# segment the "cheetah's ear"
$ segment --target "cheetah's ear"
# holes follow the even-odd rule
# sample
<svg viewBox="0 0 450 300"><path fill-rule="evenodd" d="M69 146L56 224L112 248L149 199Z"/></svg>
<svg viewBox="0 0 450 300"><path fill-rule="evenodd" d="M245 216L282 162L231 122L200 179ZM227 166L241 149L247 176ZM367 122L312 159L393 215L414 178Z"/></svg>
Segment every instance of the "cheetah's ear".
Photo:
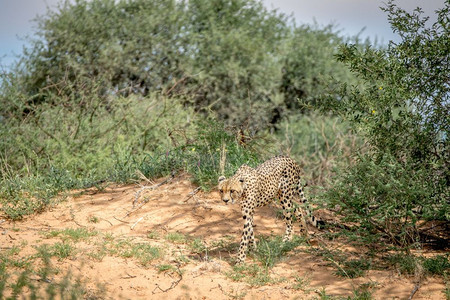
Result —
<svg viewBox="0 0 450 300"><path fill-rule="evenodd" d="M218 182L220 182L226 179L226 177L225 176L221 176L218 178Z"/></svg>

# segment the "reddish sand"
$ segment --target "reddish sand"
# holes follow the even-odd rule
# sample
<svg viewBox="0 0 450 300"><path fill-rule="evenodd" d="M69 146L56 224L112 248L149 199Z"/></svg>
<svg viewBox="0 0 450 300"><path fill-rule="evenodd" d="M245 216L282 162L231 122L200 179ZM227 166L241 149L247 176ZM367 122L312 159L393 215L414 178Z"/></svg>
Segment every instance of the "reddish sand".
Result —
<svg viewBox="0 0 450 300"><path fill-rule="evenodd" d="M103 286L107 292L101 295L108 299L252 299L308 299L319 298L319 293L325 289L327 295L342 297L352 296L354 290L364 284L370 284L373 299L408 299L415 287L416 277L399 274L397 270L369 270L364 277L352 279L335 275L335 270L323 256L315 255L312 250L318 245L324 245L330 249L340 249L357 257L358 249L343 246L337 242L328 242L322 239L320 231L310 228L312 235L310 246L299 246L268 271L272 278L282 279L277 282L261 286L253 286L243 281L233 281L226 273L232 271L234 257L241 230L242 220L238 205L224 205L215 191L208 193L199 192L190 197L190 193L196 189L187 176L180 175L169 182L152 189L142 190L133 208L140 185L129 185L119 186L112 184L101 191L90 190L73 192L67 199L44 212L16 222L8 221L0 217L0 243L2 252L14 246L21 246L20 257L36 253L35 245L52 244L62 240L59 236L50 238L44 233L67 228L87 228L100 233L84 241L73 243L76 249L75 253L66 259L52 259L52 265L61 271L52 277L55 281L69 271L76 276L80 276L92 293L98 296L98 286ZM138 243L145 243L165 249L163 256L152 261L144 267L137 259L108 254L98 260L87 255L97 251L106 234L112 234L114 241L125 239ZM276 217L274 206L257 209L255 216L256 236L283 235L284 223ZM218 250L193 254L183 242L178 243L167 240L167 235L177 232L192 239L199 238L209 246L222 239L234 245L231 250ZM445 299L443 278L429 277L420 283L420 287L414 295L414 299ZM304 278L306 283L298 289L294 288L297 278ZM172 269L161 272L160 265L171 265ZM257 263L248 257L248 263ZM183 254L186 258L179 262Z"/></svg>

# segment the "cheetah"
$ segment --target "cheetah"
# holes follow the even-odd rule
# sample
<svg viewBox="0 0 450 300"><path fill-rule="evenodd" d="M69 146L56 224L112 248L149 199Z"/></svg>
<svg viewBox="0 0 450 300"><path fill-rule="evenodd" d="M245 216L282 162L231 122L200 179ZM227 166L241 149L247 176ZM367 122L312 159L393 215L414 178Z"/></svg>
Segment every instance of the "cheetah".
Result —
<svg viewBox="0 0 450 300"><path fill-rule="evenodd" d="M278 199L283 211L284 220L286 224L286 230L283 241L287 241L291 239L292 235L292 214L294 214L300 222L300 232L305 236L307 236L306 222L300 207L294 205L294 198L300 198L303 203L307 202L300 183L300 166L292 159L285 156L277 156L263 163L256 168L252 168L244 164L237 171L233 176L227 179L223 176L219 177L218 182L218 187L221 198L226 204L235 202L235 200L240 200L240 205L244 221L244 226L237 259L237 264L245 262L248 245L256 249L253 227L253 216L255 208L267 205L270 202ZM314 226L318 226L318 220L308 212L311 222Z"/></svg>

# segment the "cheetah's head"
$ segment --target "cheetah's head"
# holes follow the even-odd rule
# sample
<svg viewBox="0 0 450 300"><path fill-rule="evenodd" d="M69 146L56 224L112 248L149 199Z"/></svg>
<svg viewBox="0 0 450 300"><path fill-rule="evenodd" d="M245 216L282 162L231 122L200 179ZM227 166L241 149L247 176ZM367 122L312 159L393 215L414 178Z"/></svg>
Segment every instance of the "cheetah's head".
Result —
<svg viewBox="0 0 450 300"><path fill-rule="evenodd" d="M233 177L228 179L227 180L224 176L220 176L218 180L218 187L222 201L224 201L227 205L230 200L231 200L232 205L237 199L241 199L242 195L244 191L244 180L240 178L237 179Z"/></svg>

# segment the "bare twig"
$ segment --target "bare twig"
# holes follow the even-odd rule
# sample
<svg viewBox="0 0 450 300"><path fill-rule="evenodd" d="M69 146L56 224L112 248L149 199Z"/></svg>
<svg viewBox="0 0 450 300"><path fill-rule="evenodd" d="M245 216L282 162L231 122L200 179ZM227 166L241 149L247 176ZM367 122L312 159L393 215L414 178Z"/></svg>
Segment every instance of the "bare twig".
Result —
<svg viewBox="0 0 450 300"><path fill-rule="evenodd" d="M101 217L102 220L108 222L112 227L113 225L109 220L102 218Z"/></svg>
<svg viewBox="0 0 450 300"><path fill-rule="evenodd" d="M147 182L151 184L155 184L155 182L146 177L140 170L137 170L136 172L137 174L141 180L145 180Z"/></svg>
<svg viewBox="0 0 450 300"><path fill-rule="evenodd" d="M124 221L115 217L114 215L113 218L123 223L129 224L131 222Z"/></svg>
<svg viewBox="0 0 450 300"><path fill-rule="evenodd" d="M175 281L172 282L170 286L166 289L162 289L159 285L160 284L156 283L156 287L155 288L152 292L152 294L153 294L157 293L155 291L158 289L164 293L176 287L179 283L183 279L181 269L180 271L179 266L177 266L177 269L176 274L177 274L179 278Z"/></svg>
<svg viewBox="0 0 450 300"><path fill-rule="evenodd" d="M223 176L224 176L225 165L226 161L226 145L224 141L222 141L222 143L220 155L220 160L219 167L220 175Z"/></svg>
<svg viewBox="0 0 450 300"><path fill-rule="evenodd" d="M72 218L72 221L77 225L81 227L84 227L85 229L86 226L79 223L74 219L76 218Z"/></svg>
<svg viewBox="0 0 450 300"><path fill-rule="evenodd" d="M129 279L137 277L136 275L131 275L126 272L124 272L128 275L120 278L123 279Z"/></svg>
<svg viewBox="0 0 450 300"><path fill-rule="evenodd" d="M183 202L186 203L188 201L196 194L200 191L201 187L197 187L197 188L193 190L193 191L189 193L187 197Z"/></svg>
<svg viewBox="0 0 450 300"><path fill-rule="evenodd" d="M132 210L127 213L124 217L128 217L130 215L134 212L135 212L145 205L145 204L149 202L149 201L147 198L145 201L140 204L137 208ZM134 208L134 205L133 206Z"/></svg>
<svg viewBox="0 0 450 300"><path fill-rule="evenodd" d="M135 206L139 199L141 194L144 190L153 190L169 182L174 178L175 174L176 173L172 172L171 176L162 182L158 184L156 184L152 186L142 186L136 193L135 198L133 202L133 207ZM147 181L149 181L148 178Z"/></svg>
<svg viewBox="0 0 450 300"><path fill-rule="evenodd" d="M184 81L187 77L188 76L183 76L182 78L175 82L175 83L169 90L164 93L167 95L169 95L176 86L180 83Z"/></svg>
<svg viewBox="0 0 450 300"><path fill-rule="evenodd" d="M409 297L408 300L412 300L415 294L420 287L420 281L419 281L415 284L414 288Z"/></svg>
<svg viewBox="0 0 450 300"><path fill-rule="evenodd" d="M131 227L131 230L135 229L133 228L145 217L143 217L139 218Z"/></svg>

